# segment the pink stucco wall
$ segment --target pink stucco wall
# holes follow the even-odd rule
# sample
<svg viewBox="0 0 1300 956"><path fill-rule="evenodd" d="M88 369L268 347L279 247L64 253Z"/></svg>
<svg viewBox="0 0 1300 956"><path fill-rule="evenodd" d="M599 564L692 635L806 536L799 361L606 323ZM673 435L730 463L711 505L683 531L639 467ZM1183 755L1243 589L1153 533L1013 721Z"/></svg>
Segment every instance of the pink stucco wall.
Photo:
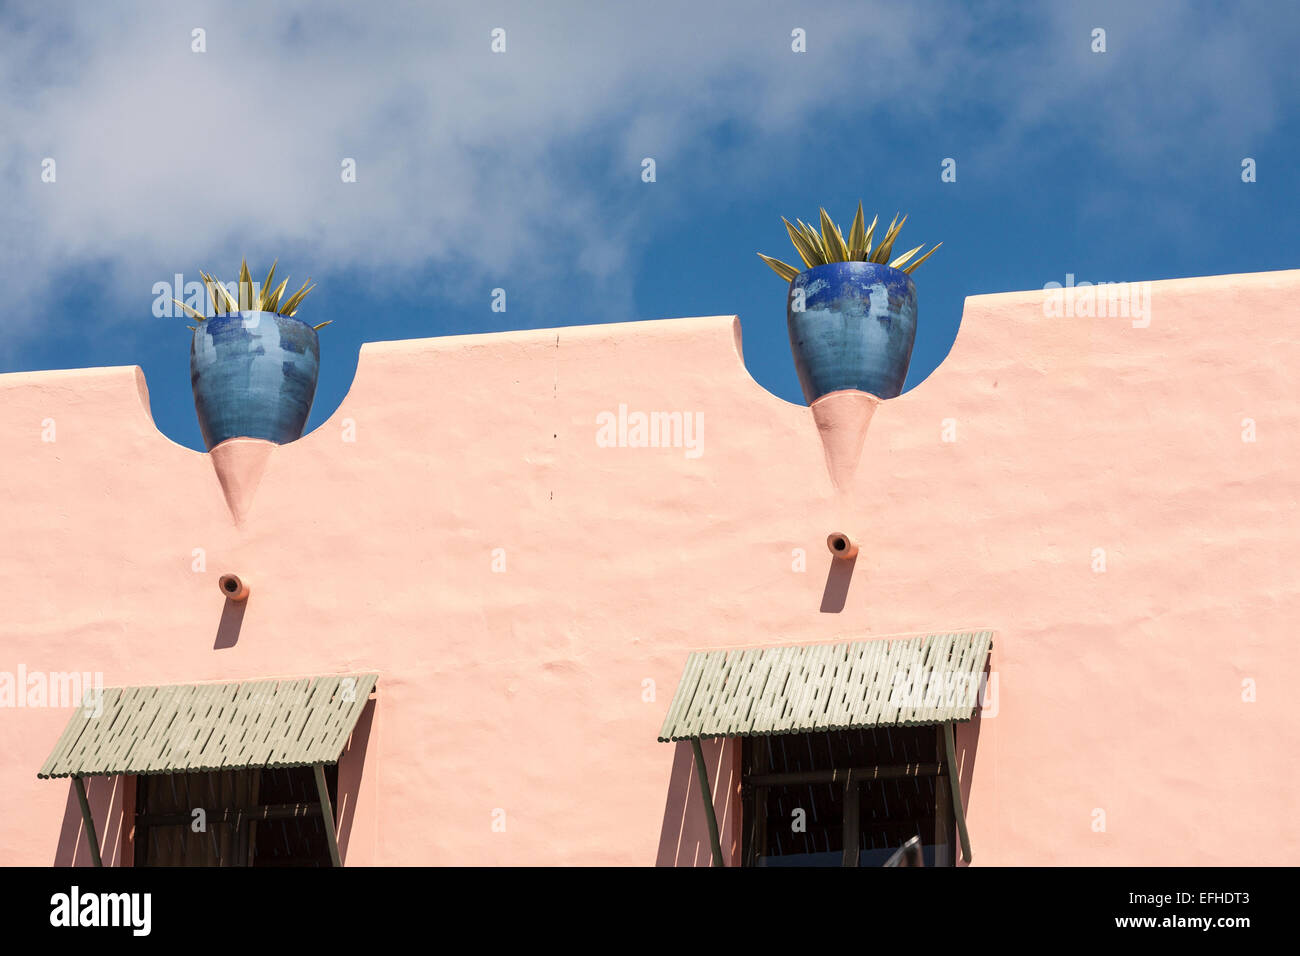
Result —
<svg viewBox="0 0 1300 956"><path fill-rule="evenodd" d="M1154 282L1149 327L1121 318L1045 318L1042 291L971 297L952 354L922 386L877 408L849 494L835 495L811 411L771 396L746 373L736 319L720 317L368 344L344 403L316 432L271 453L242 527L233 521L209 456L175 445L153 427L143 375L131 367L0 375L0 671L100 671L109 686L377 670L379 687L348 809L347 864L706 863L709 855L688 748L655 742L686 653L701 649L992 628L997 705L963 735L963 779L977 864L1291 863L1300 849L1296 764L1300 534L1298 271ZM69 782L35 778L70 712L32 707L0 709L0 863L87 863ZM628 410L703 413L702 452L598 445L597 415ZM734 745L707 745L728 854L738 849ZM852 530L865 542L839 612L824 539L830 530ZM102 828L120 832L123 783L98 780L92 794ZM253 587L241 620L232 619L214 581L232 570ZM748 323L750 336L785 336L776 319Z"/></svg>

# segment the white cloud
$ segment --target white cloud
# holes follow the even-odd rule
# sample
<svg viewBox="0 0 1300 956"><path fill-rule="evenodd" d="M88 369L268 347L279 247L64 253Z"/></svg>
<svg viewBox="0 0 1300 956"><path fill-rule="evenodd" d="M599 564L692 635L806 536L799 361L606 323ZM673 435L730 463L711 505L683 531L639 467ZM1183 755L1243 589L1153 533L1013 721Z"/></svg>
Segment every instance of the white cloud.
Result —
<svg viewBox="0 0 1300 956"><path fill-rule="evenodd" d="M657 158L660 180L685 177L673 158L726 123L740 130L743 142L717 170L689 170L692 188L661 188L656 198L665 217L688 215L691 189L756 187L786 170L776 162L816 135L819 118L899 109L936 124L969 101L994 105L1003 122L989 149L1011 149L1082 99L1113 98L1116 133L1155 148L1139 117L1123 113L1124 94L1094 68L1060 32L1082 29L1078 18L1063 12L1019 35L998 32L958 4L849 3L808 8L708 3L521 4L486 12L475 4L283 2L198 4L9 5L0 20L6 56L0 64L0 197L5 213L0 271L7 302L36 301L63 269L110 285L110 300L142 312L153 281L206 266L224 270L243 253L259 264L290 249L319 275L354 268L388 283L445 262L452 284L467 283L505 263L547 275L564 269L580 281L627 286L627 262L647 233L646 223L621 222L607 210L611 187L638 181L642 155ZM1217 75L1244 54L1245 30L1226 18L1217 37L1162 2L1153 13L1108 12L1113 50L1147 45L1135 77L1153 83L1184 57L1200 57ZM1272 93L1249 96L1230 78L1207 76L1193 90L1212 114L1248 130L1272 123ZM5 307L0 347L32 332L40 310ZM864 155L887 163L890 144L875 144L864 127ZM58 183L40 183L40 160L48 155L58 162ZM807 29L809 53L790 53L790 29ZM490 29L507 30L507 53L489 53ZM358 161L358 183L339 181L343 157ZM207 29L207 53L190 52L193 27ZM1166 89L1159 105L1174 114L1185 107Z"/></svg>

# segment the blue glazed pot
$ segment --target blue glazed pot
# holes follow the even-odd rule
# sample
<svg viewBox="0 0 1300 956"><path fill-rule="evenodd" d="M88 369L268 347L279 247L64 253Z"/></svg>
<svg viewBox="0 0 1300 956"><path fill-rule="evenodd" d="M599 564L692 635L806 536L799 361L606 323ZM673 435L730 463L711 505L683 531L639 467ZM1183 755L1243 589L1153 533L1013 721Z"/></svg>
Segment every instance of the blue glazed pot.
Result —
<svg viewBox="0 0 1300 956"><path fill-rule="evenodd" d="M282 444L301 438L313 400L319 371L319 343L316 331L298 319L267 312L247 311L236 314L213 316L202 323L194 333L190 355L192 388L201 431L207 449L233 437L254 437Z"/></svg>
<svg viewBox="0 0 1300 956"><path fill-rule="evenodd" d="M882 264L862 262L835 262L805 270L791 282L787 311L788 328L796 369L806 400L810 403L834 390L855 389L886 399L900 395L910 362L916 332L916 289L909 274ZM795 311L797 290L803 289L803 311Z"/></svg>

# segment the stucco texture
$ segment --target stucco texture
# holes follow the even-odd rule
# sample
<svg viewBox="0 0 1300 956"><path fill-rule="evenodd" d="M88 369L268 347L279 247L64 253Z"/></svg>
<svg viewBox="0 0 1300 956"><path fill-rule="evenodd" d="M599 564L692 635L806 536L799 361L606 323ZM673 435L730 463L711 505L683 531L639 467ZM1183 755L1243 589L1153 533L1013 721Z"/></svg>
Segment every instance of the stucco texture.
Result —
<svg viewBox="0 0 1300 956"><path fill-rule="evenodd" d="M352 389L331 419L294 444L227 458L226 487L246 489L242 524L234 521L211 456L176 445L154 428L142 373L131 367L0 375L0 670L101 672L107 686L377 671L379 692L344 763L347 864L707 864L710 856L688 745L655 741L688 651L990 628L997 693L981 719L960 734L969 828L976 864L1291 864L1300 848L1296 763L1300 538L1297 519L1300 338L1295 327L1300 271L1154 282L1147 328L1123 318L1044 317L1044 291L970 297L950 357L918 388L874 407L857 471L843 469L837 493L811 410L773 397L746 373L735 317L709 317L364 345ZM67 707L0 708L0 863L88 863L69 782L35 777L70 713ZM699 457L679 447L602 447L596 419L619 408L703 414ZM736 743L706 742L728 860L739 858ZM107 862L125 858L130 781L92 781ZM850 572L826 551L827 533L848 530L862 546ZM215 585L229 571L251 586L248 602L233 611ZM749 334L785 336L778 319Z"/></svg>

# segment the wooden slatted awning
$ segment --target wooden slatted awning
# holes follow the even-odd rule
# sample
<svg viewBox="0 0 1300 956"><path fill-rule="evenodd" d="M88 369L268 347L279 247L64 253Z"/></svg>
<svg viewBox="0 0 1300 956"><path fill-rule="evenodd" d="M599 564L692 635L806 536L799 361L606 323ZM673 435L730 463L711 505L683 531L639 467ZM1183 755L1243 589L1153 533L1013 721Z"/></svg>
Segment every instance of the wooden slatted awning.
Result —
<svg viewBox="0 0 1300 956"><path fill-rule="evenodd" d="M295 679L112 688L88 692L86 704L73 713L64 731L37 776L44 778L123 774L147 774L305 766L336 763L377 682L377 674L344 674Z"/></svg>
<svg viewBox="0 0 1300 956"><path fill-rule="evenodd" d="M690 740L693 749L715 867L724 865L717 822L700 739L858 730L880 727L940 725L943 739L943 764L929 771L946 775L963 855L968 863L972 858L959 782L954 739L954 724L971 720L978 705L981 679L992 648L991 630L845 643L788 646L690 653L658 738L662 742ZM865 768L830 773L830 783L843 783L845 808L856 807L858 782L920 772L920 765L904 768ZM857 811L846 809L845 864L856 865Z"/></svg>
<svg viewBox="0 0 1300 956"><path fill-rule="evenodd" d="M991 650L992 631L930 634L912 638L690 653L658 739L663 742L712 737L748 736L969 722L977 705L980 680Z"/></svg>

